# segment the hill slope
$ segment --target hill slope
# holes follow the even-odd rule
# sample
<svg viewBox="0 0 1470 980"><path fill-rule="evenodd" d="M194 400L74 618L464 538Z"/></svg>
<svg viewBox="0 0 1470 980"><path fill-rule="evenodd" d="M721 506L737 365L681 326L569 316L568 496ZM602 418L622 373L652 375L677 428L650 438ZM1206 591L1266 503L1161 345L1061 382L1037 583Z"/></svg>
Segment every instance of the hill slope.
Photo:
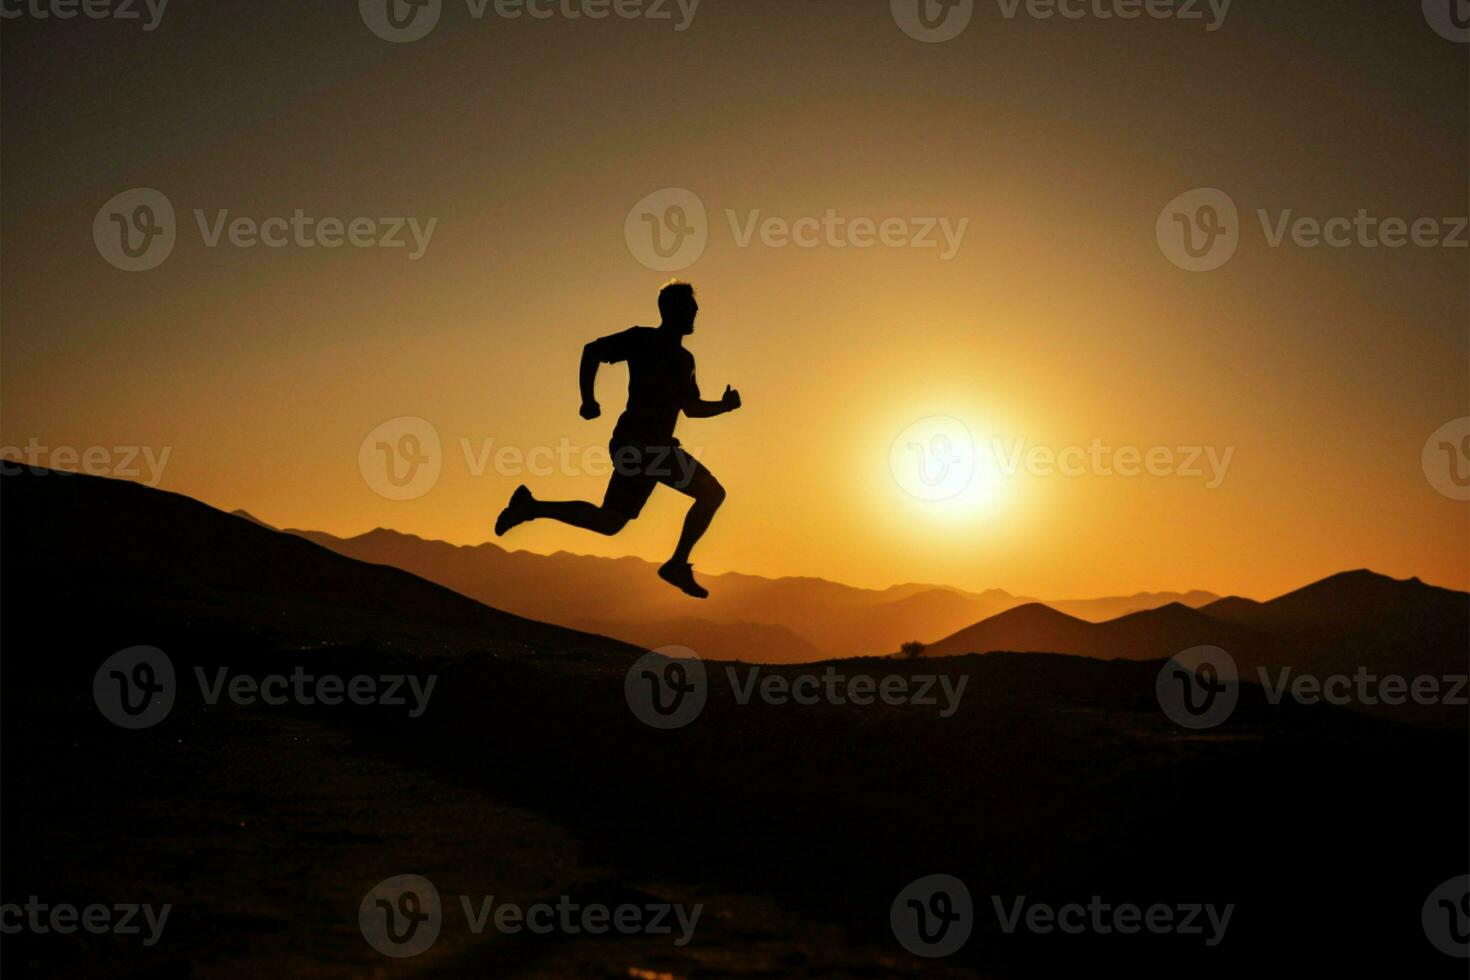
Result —
<svg viewBox="0 0 1470 980"><path fill-rule="evenodd" d="M3 476L3 521L7 580L108 580L167 593L227 592L250 597L240 605L258 615L283 615L310 603L369 615L387 615L479 632L545 649L596 642L613 651L625 646L506 613L399 569L360 562L318 546L298 536L274 531L256 521L227 514L187 497L125 481L28 468ZM27 556L23 568L14 564L19 555Z"/></svg>

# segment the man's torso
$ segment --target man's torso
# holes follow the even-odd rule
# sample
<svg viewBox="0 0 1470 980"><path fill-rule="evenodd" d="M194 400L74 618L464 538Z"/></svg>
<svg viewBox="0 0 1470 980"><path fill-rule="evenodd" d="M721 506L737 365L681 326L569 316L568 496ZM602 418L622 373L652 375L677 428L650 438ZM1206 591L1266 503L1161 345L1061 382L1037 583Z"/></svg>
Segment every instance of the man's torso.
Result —
<svg viewBox="0 0 1470 980"><path fill-rule="evenodd" d="M599 340L599 359L605 363L627 361L629 373L628 402L614 430L613 443L619 445L676 445L673 435L681 409L688 401L699 397L693 356L679 341L654 328L636 327Z"/></svg>

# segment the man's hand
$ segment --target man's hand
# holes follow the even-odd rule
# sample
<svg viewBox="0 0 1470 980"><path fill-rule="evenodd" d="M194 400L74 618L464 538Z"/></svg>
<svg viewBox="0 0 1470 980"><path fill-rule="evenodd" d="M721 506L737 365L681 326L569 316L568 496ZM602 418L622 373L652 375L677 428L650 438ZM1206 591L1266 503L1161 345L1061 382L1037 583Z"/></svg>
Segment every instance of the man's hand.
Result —
<svg viewBox="0 0 1470 980"><path fill-rule="evenodd" d="M584 401L580 409L580 416L586 420L593 420L598 418L601 413L600 405L594 400Z"/></svg>
<svg viewBox="0 0 1470 980"><path fill-rule="evenodd" d="M732 412L740 408L742 404L740 394L728 385L721 400L721 404L725 412Z"/></svg>

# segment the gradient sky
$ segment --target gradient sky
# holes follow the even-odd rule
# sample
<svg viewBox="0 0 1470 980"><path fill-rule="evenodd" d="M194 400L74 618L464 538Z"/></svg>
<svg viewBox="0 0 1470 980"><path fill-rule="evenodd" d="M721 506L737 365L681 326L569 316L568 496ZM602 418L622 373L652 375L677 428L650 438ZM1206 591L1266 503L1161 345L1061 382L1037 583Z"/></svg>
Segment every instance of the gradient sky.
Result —
<svg viewBox="0 0 1470 980"><path fill-rule="evenodd" d="M917 580L1062 597L1193 587L1265 597L1356 566L1459 588L1470 586L1470 508L1435 491L1420 454L1435 429L1470 412L1470 249L1269 247L1255 210L1314 216L1463 217L1469 212L1470 47L1440 38L1410 0L1237 0L1217 31L1199 21L1012 18L983 0L961 37L921 44L897 28L887 0L705 0L684 32L668 20L474 19L454 0L424 40L392 45L371 33L353 3L171 2L156 30L117 21L4 20L0 219L0 444L169 447L161 486L280 524L354 535L375 526L477 544L522 474L471 469L461 445L603 447L622 403L623 368L603 368L601 421L578 418L577 359L586 340L656 318L653 295L667 275L641 265L625 241L624 222L639 199L668 186L692 189L709 209L709 247L682 275L698 284L703 312L691 341L707 398L735 383L746 403L738 415L681 422L680 436L724 482L731 496L695 557L699 570L816 575L870 587ZM915 421L940 415L962 421L984 458L991 445L1234 447L1225 479L986 473L947 501L916 500L890 469L892 443ZM313 216L438 219L426 254L411 262L404 249L206 248L191 212L288 217L298 207ZM740 246L727 223L762 217L942 218L969 226L952 260L933 249ZM1224 189L1241 208L1241 246L1228 265L1207 274L1176 269L1157 245L1154 222L1171 199L1198 186ZM160 189L178 210L178 245L164 265L143 274L113 269L93 245L93 217L112 196L135 186ZM376 426L399 415L428 419L443 441L440 478L409 502L381 497L359 471L359 445ZM663 558L675 539L685 500L659 490L638 522L614 540L542 523L516 530L507 547ZM596 475L529 476L537 496L601 498Z"/></svg>

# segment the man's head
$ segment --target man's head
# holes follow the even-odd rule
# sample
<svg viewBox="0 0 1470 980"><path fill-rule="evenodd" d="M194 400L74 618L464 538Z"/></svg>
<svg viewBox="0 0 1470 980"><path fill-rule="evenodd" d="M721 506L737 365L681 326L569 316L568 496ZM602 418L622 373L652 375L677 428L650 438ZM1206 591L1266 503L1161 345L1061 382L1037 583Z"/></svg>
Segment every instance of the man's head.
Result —
<svg viewBox="0 0 1470 980"><path fill-rule="evenodd" d="M658 305L663 325L676 331L682 335L693 334L694 324L699 309L692 284L678 280L671 280L662 287L658 297Z"/></svg>

